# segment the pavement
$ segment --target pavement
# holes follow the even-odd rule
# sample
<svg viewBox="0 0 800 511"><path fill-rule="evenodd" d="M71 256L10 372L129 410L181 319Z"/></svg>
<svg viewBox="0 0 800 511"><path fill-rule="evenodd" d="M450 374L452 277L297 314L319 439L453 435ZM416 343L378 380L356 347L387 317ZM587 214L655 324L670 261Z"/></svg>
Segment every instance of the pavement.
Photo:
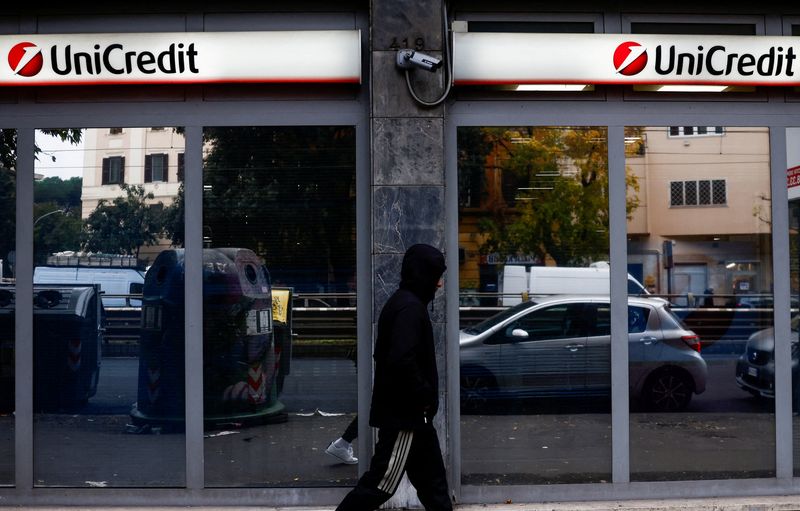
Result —
<svg viewBox="0 0 800 511"><path fill-rule="evenodd" d="M569 502L491 504L487 505L457 505L454 511L690 511L800 511L800 496L790 496L685 499ZM333 507L243 507L239 506L213 507L190 507L186 506L164 507L71 507L17 507L13 509L36 511L96 511L101 509L105 511L177 511L181 510L204 511L333 511Z"/></svg>

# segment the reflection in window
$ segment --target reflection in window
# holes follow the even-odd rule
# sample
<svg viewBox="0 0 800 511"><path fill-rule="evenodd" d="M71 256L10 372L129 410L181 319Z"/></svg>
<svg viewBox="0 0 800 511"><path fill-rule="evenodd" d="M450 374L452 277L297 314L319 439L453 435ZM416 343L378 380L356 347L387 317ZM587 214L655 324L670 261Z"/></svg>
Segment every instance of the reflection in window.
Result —
<svg viewBox="0 0 800 511"><path fill-rule="evenodd" d="M708 179L706 180L698 180L676 181L670 182L670 206L676 206L721 205L725 205L727 196L726 189L726 179Z"/></svg>
<svg viewBox="0 0 800 511"><path fill-rule="evenodd" d="M120 184L124 182L124 178L125 158L122 156L115 156L111 157L103 158L102 163L102 185L116 184Z"/></svg>
<svg viewBox="0 0 800 511"><path fill-rule="evenodd" d="M183 291L182 260L173 259L169 271L161 274L145 270L182 243L171 235L183 221L182 203L176 205L179 186L160 186L154 193L145 191L143 166L139 164L126 169L125 162L144 162L146 153L159 153L165 136L183 151L183 136L173 127L152 135L149 128L124 128L130 144L120 145L120 138L105 137L106 129L37 130L36 142L45 154L54 156L36 161L35 173L44 177L34 183L34 391L34 477L36 486L178 487L185 485Z"/></svg>
<svg viewBox="0 0 800 511"><path fill-rule="evenodd" d="M145 169L144 182L164 182L168 181L168 171L169 163L168 154L162 153L150 154L145 156Z"/></svg>
<svg viewBox="0 0 800 511"><path fill-rule="evenodd" d="M724 128L720 126L671 126L669 129L669 136L674 137L710 136L720 136L724 134Z"/></svg>
<svg viewBox="0 0 800 511"><path fill-rule="evenodd" d="M204 345L205 479L208 486L312 486L351 485L357 476L356 465L343 465L324 451L328 444L341 436L355 415L357 403L355 317L355 130L349 126L318 127L214 127L205 129L203 222L204 234Z"/></svg>
<svg viewBox="0 0 800 511"><path fill-rule="evenodd" d="M772 280L769 133L765 128L675 126L636 128L643 136L648 148L642 156L627 155L626 164L644 185L636 192L641 207L628 218L628 269L651 293L670 302L670 313L659 316L663 338L643 330L641 341L629 345L630 374L640 369L643 361L695 360L690 364L677 365L631 383L632 389L643 388L646 396L685 396L688 406L663 414L633 400L630 417L632 481L775 477L775 448L773 403L774 377L769 366L754 364L746 354L772 348ZM681 332L677 339L668 339L675 332ZM629 307L629 323L634 317ZM697 433L685 436L687 429Z"/></svg>
<svg viewBox="0 0 800 511"><path fill-rule="evenodd" d="M800 128L792 127L786 129L787 167L787 179L789 243L789 273L791 332L790 336L791 350L792 380L792 409L793 431L796 439L800 431L800 382L800 375L796 369L800 360L800 344L798 334L798 326L800 324L800 185L800 135ZM800 475L800 443L795 439L793 457L795 478ZM793 25L793 34L797 35L799 26ZM771 362L767 356L767 363Z"/></svg>
<svg viewBox="0 0 800 511"><path fill-rule="evenodd" d="M596 280L595 294L608 293L608 177L606 129L594 127L460 127L457 132L460 264L458 269L461 304L470 306L459 318L463 334L460 355L462 462L462 484L529 484L610 481L611 461L610 426L610 345L607 338L591 344L587 333L603 327L587 317L589 301L579 299L573 303L548 303L551 295L587 293L586 279ZM630 130L631 151L639 152L641 136ZM630 210L637 208L633 199L627 205ZM631 175L630 187L639 186Z"/></svg>
<svg viewBox="0 0 800 511"><path fill-rule="evenodd" d="M15 457L14 449L15 369L15 335L14 312L15 308L13 279L15 274L13 256L15 251L16 225L16 130L0 129L0 485L13 485Z"/></svg>

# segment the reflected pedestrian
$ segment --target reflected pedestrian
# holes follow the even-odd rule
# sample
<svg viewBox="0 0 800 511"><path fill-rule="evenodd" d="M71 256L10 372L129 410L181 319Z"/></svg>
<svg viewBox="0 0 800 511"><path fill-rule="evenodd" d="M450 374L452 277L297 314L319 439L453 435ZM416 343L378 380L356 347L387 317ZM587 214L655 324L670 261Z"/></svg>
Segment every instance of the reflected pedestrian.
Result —
<svg viewBox="0 0 800 511"><path fill-rule="evenodd" d="M373 393L370 414L370 425L378 429L378 441L368 470L338 506L336 511L370 511L376 509L395 493L405 471L416 490L419 499L427 511L451 511L452 507L437 433L432 422L438 408L438 376L432 325L426 308L441 285L441 277L446 268L442 252L428 245L418 244L409 248L403 257L400 286L384 305L379 318L374 354L375 363Z"/></svg>
<svg viewBox="0 0 800 511"><path fill-rule="evenodd" d="M347 427L342 436L330 443L325 452L346 464L358 464L358 458L353 455L353 449L352 442L357 438L358 430L358 416L356 415Z"/></svg>

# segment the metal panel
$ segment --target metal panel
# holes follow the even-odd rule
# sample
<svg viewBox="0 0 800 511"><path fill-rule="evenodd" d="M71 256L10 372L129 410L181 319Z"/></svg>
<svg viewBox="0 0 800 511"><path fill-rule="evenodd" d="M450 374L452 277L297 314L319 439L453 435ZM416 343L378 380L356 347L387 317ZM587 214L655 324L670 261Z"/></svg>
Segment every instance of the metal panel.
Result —
<svg viewBox="0 0 800 511"><path fill-rule="evenodd" d="M776 474L779 479L790 479L793 475L793 462L792 387L790 309L790 283L786 276L790 274L788 204L786 180L787 159L786 144L786 129L773 127L770 131L770 151L772 211L771 213L774 296L774 352L775 366Z"/></svg>
<svg viewBox="0 0 800 511"><path fill-rule="evenodd" d="M15 324L15 454L16 486L21 491L33 489L33 278L33 198L34 154L34 129L22 129L17 131L16 164L16 203Z"/></svg>
<svg viewBox="0 0 800 511"><path fill-rule="evenodd" d="M627 263L626 180L624 142L624 126L609 126L608 133L609 196L610 239L611 343L612 437L612 477L614 483L626 483L630 482L629 439L628 331L627 312Z"/></svg>

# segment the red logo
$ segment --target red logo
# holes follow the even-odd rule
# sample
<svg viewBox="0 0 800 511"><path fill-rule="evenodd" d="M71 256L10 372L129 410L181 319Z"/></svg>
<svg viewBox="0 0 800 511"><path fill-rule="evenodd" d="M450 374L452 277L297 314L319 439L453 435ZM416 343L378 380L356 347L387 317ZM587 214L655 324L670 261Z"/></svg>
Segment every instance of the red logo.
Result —
<svg viewBox="0 0 800 511"><path fill-rule="evenodd" d="M43 64L43 58L41 50L35 44L28 42L21 42L12 47L8 54L8 62L14 74L26 77L33 77L41 71Z"/></svg>
<svg viewBox="0 0 800 511"><path fill-rule="evenodd" d="M645 47L636 42L630 41L620 44L616 49L613 56L613 61L616 72L628 76L636 75L644 69L647 63L648 59Z"/></svg>

